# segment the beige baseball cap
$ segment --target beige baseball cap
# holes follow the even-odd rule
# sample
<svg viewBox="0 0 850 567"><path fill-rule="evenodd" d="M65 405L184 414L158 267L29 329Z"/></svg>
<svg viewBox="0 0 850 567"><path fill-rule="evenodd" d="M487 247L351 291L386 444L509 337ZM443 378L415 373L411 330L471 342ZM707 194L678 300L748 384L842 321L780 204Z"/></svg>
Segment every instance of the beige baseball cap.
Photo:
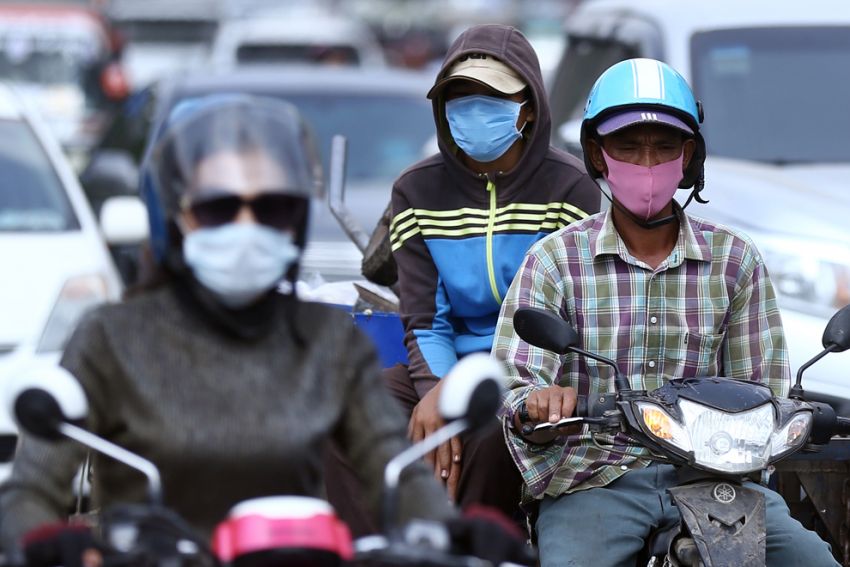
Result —
<svg viewBox="0 0 850 567"><path fill-rule="evenodd" d="M501 61L487 54L471 54L454 63L449 69L444 77L437 82L428 92L427 97L432 98L450 81L458 79L465 79L475 81L504 94L510 95L521 91L527 86L521 77L510 67Z"/></svg>

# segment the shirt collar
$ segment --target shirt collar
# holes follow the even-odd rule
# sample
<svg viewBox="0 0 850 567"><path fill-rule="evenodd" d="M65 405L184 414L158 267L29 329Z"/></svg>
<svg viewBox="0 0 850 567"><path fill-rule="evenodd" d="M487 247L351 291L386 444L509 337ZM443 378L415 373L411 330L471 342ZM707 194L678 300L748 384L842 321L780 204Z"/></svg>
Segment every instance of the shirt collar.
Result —
<svg viewBox="0 0 850 567"><path fill-rule="evenodd" d="M679 234L675 245L668 259L668 267L675 267L681 264L685 259L710 262L712 256L710 247L701 231L696 228L695 221L687 215L678 203L674 199L672 208L679 220ZM595 240L592 245L594 257L606 255L616 255L625 260L632 257L614 225L612 217L612 207L609 207L602 220L601 226Z"/></svg>

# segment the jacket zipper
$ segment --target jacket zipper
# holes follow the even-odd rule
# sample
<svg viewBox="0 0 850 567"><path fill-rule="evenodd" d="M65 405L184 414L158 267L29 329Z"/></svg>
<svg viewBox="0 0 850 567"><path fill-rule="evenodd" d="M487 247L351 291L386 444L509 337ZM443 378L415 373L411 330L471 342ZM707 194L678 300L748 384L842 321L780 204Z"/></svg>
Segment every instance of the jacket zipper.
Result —
<svg viewBox="0 0 850 567"><path fill-rule="evenodd" d="M490 195L489 204L489 216L486 237L486 260L491 291L497 303L501 305L502 301L497 285L493 257L493 234L496 215L497 196L495 183L488 179L486 189Z"/></svg>

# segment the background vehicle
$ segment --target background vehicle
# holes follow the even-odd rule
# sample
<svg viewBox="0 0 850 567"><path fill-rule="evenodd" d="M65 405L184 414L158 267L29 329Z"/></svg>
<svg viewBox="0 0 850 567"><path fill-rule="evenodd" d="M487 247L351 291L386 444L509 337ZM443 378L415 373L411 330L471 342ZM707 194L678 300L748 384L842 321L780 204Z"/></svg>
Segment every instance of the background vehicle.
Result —
<svg viewBox="0 0 850 567"><path fill-rule="evenodd" d="M136 194L136 172L123 173L137 168L152 124L158 123L176 103L187 98L216 93L245 93L283 98L296 105L315 132L327 175L332 135L341 134L348 138L348 161L345 200L354 217L365 231L372 231L389 200L393 180L402 170L422 157L435 133L430 103L425 97L433 78L429 75L393 69L372 69L283 66L269 67L261 66L216 73L198 74L165 81L133 97L104 140L104 144L94 153L91 164L81 177L90 197L100 203L109 194ZM313 207L308 245L302 264L302 277L309 280L315 273L327 281L360 277L361 253L345 234L326 207Z"/></svg>
<svg viewBox="0 0 850 567"><path fill-rule="evenodd" d="M176 2L172 0L110 0L105 11L116 30L120 33L123 43L122 60L131 88L137 90L144 88L161 78L203 65L209 57L209 49L223 15L223 2L211 0L181 0Z"/></svg>
<svg viewBox="0 0 850 567"><path fill-rule="evenodd" d="M312 10L300 10L289 7L281 10L267 10L256 13L248 18L231 20L222 24L212 45L211 62L213 67L224 68L252 64L309 63L362 66L379 66L384 64L384 56L377 39L368 27L357 20Z"/></svg>
<svg viewBox="0 0 850 567"><path fill-rule="evenodd" d="M0 383L29 365L55 362L76 322L85 310L100 302L118 299L122 290L120 278L109 256L98 226L67 160L43 123L10 87L0 84L0 179L0 261L3 271L0 288ZM14 446L14 428L5 412L0 412L0 435L4 436L0 460L9 459ZM5 476L5 469L0 469L0 477Z"/></svg>
<svg viewBox="0 0 850 567"><path fill-rule="evenodd" d="M117 45L106 20L93 11L79 5L57 4L0 4L0 80L17 82L20 90L37 105L57 139L78 167L85 162L86 153L99 137L109 119L111 106L127 94L127 86L120 66L115 59Z"/></svg>
<svg viewBox="0 0 850 567"><path fill-rule="evenodd" d="M850 171L850 114L846 110L850 84L838 70L850 63L850 4L818 0L805 3L720 0L696 5L669 0L593 0L582 3L566 22L567 47L551 86L550 98L554 124L562 123L559 141L578 154L578 128L588 92L598 75L615 62L635 56L664 60L683 74L705 106L706 119L703 129L707 144L705 205L691 204L689 212L742 230L752 238L764 256L778 296L794 371L819 347L818 339L832 311L850 302L850 200L845 187ZM850 382L844 380L846 363L832 356L807 373L807 390L813 399L831 402L840 413L850 414Z"/></svg>

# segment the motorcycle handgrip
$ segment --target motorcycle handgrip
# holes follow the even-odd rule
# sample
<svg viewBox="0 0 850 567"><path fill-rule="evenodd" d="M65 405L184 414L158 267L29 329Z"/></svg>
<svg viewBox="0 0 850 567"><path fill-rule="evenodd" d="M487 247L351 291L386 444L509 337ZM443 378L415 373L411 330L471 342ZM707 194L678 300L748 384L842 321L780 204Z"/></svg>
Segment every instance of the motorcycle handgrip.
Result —
<svg viewBox="0 0 850 567"><path fill-rule="evenodd" d="M839 418L836 414L832 406L826 403L818 402L808 402L813 408L813 420L812 429L810 435L810 443L820 445L829 443L831 437L837 434L842 425L841 420L846 423L846 418Z"/></svg>
<svg viewBox="0 0 850 567"><path fill-rule="evenodd" d="M538 431L556 429L567 426L588 421L587 414L587 397L583 395L579 395L573 416L562 419L554 423L544 422L533 424L530 419L525 402L522 402L517 412L521 425L522 435L526 437ZM596 421L591 418L592 421Z"/></svg>
<svg viewBox="0 0 850 567"><path fill-rule="evenodd" d="M578 395L575 410L572 416L579 417L584 417L588 415L587 404L587 396L583 395ZM519 419L521 423L525 424L531 421L527 409L525 401L523 401L519 407L518 412Z"/></svg>
<svg viewBox="0 0 850 567"><path fill-rule="evenodd" d="M850 435L850 418L842 417L837 417L836 424L834 431L834 435Z"/></svg>

